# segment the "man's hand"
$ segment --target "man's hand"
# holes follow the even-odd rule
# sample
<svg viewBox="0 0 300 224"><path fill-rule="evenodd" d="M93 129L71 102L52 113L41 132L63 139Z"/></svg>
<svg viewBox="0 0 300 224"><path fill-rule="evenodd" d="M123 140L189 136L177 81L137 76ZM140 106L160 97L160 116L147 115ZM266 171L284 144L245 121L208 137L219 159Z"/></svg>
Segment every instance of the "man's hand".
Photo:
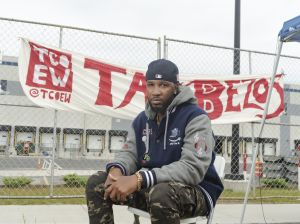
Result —
<svg viewBox="0 0 300 224"><path fill-rule="evenodd" d="M127 200L127 198L129 195L137 190L137 179L136 175L126 176L116 176L118 177L109 174L108 179L109 177L111 181L112 179L111 185L110 185L106 188L104 198L110 197L112 201L120 201L122 202Z"/></svg>
<svg viewBox="0 0 300 224"><path fill-rule="evenodd" d="M104 185L106 189L107 188L116 180L116 177L121 176L122 176L122 174L121 170L117 167L114 167L110 168L108 176ZM104 195L104 197L105 199L107 195Z"/></svg>

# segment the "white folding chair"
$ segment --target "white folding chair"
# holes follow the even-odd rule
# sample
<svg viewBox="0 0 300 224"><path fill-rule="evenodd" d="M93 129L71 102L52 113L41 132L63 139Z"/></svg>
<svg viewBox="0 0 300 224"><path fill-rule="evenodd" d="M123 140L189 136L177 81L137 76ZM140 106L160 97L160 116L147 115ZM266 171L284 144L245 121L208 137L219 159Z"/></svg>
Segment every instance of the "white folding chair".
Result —
<svg viewBox="0 0 300 224"><path fill-rule="evenodd" d="M214 163L214 168L215 166L216 171L221 179L225 178L224 177L225 164L225 160L224 157L217 155L216 155ZM134 214L134 224L140 224L139 217L147 218L150 219L150 214L147 212L136 208L130 207L128 207L128 211L129 211ZM196 216L198 217L187 218L181 219L180 222L182 224L196 224L197 222L198 221L203 220L204 216ZM214 208L212 208L209 215L205 218L207 218L207 224L211 224L212 222L213 214L214 212Z"/></svg>
<svg viewBox="0 0 300 224"><path fill-rule="evenodd" d="M216 155L214 163L214 167L215 167L217 173L221 179L223 179L225 175L225 162L226 164L225 158L219 155Z"/></svg>

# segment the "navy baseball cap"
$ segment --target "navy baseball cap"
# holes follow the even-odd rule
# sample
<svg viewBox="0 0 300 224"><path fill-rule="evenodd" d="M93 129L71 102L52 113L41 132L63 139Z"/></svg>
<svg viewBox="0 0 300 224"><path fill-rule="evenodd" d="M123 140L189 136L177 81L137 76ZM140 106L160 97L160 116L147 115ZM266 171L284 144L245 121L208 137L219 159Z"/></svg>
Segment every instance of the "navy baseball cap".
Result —
<svg viewBox="0 0 300 224"><path fill-rule="evenodd" d="M179 83L178 78L179 72L178 68L175 63L165 59L159 59L154 61L153 61L148 65L148 69L146 73L146 81L151 80L163 80L175 83Z"/></svg>

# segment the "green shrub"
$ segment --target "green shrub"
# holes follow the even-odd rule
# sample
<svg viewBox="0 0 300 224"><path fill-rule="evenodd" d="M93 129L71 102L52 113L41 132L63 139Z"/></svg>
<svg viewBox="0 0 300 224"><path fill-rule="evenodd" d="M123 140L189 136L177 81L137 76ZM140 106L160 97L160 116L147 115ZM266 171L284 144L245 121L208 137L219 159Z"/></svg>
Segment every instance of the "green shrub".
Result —
<svg viewBox="0 0 300 224"><path fill-rule="evenodd" d="M22 176L24 177L4 177L3 182L6 187L15 188L19 187L23 187L31 183L33 181L30 178L26 177Z"/></svg>
<svg viewBox="0 0 300 224"><path fill-rule="evenodd" d="M65 185L69 187L81 187L86 185L87 179L86 177L83 177L76 174L70 174L65 176L64 175L63 180L64 180L66 184Z"/></svg>
<svg viewBox="0 0 300 224"><path fill-rule="evenodd" d="M265 178L267 179L263 179L262 181L266 187L275 188L285 188L287 185L287 183L285 179L281 178L274 179L270 178Z"/></svg>

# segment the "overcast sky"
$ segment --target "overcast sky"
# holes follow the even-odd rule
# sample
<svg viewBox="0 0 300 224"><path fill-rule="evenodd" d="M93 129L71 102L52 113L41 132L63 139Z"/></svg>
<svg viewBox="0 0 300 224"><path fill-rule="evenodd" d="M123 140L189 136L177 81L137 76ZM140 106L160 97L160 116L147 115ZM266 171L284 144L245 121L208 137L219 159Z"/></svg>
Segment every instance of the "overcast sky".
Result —
<svg viewBox="0 0 300 224"><path fill-rule="evenodd" d="M103 31L120 33L157 38L165 35L170 38L206 43L230 47L233 47L234 21L234 0L120 0L51 0L46 1L36 0L1 0L0 17L10 18L73 26L92 29ZM271 52L275 52L276 47L277 35L282 26L283 22L300 14L300 0L241 0L241 48L246 49ZM284 54L300 56L300 43L289 43L284 45L283 50Z"/></svg>

